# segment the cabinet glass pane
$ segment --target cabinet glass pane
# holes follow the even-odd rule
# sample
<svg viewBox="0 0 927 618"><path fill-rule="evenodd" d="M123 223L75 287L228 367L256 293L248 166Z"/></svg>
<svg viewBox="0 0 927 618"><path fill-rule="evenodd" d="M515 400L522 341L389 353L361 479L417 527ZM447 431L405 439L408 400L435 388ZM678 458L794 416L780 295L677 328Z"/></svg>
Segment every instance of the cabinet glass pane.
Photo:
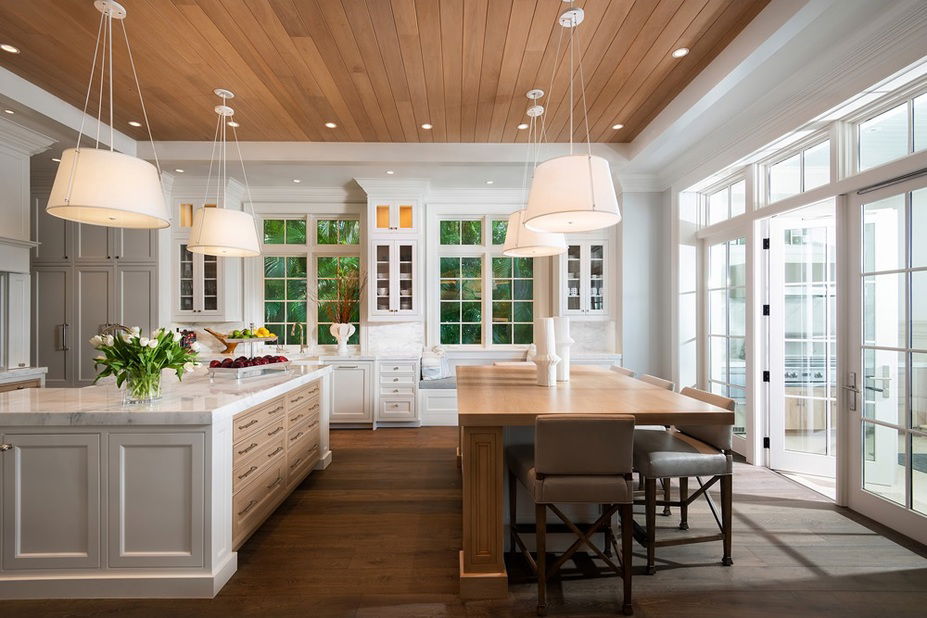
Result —
<svg viewBox="0 0 927 618"><path fill-rule="evenodd" d="M859 145L858 151L859 157L859 170L865 170L899 158L909 153L908 139L909 133L907 102L896 107L860 124L858 133Z"/></svg>
<svg viewBox="0 0 927 618"><path fill-rule="evenodd" d="M376 225L377 229L388 229L390 226L390 205L376 205Z"/></svg>
<svg viewBox="0 0 927 618"><path fill-rule="evenodd" d="M573 311L578 311L582 309L581 300L581 247L578 245L569 245L567 253L566 276L566 287L567 309Z"/></svg>
<svg viewBox="0 0 927 618"><path fill-rule="evenodd" d="M589 311L602 311L604 308L604 245L590 245L589 274L590 278L589 285Z"/></svg>
<svg viewBox="0 0 927 618"><path fill-rule="evenodd" d="M412 245L406 244L400 244L396 247L398 248L399 292L398 309L401 311L412 311L414 306L413 303L413 283L414 277L413 268L414 266Z"/></svg>
<svg viewBox="0 0 927 618"><path fill-rule="evenodd" d="M182 311L192 311L194 307L193 291L194 287L193 274L193 255L187 248L187 244L180 244L179 249L180 254L179 257L180 272L179 289L179 309Z"/></svg>
<svg viewBox="0 0 927 618"><path fill-rule="evenodd" d="M413 222L413 205L399 205L399 229L411 229L414 227Z"/></svg>
<svg viewBox="0 0 927 618"><path fill-rule="evenodd" d="M376 310L381 311L387 311L391 309L390 296L391 291L390 270L390 246L387 244L377 244L374 251L376 261L375 265L376 271Z"/></svg>

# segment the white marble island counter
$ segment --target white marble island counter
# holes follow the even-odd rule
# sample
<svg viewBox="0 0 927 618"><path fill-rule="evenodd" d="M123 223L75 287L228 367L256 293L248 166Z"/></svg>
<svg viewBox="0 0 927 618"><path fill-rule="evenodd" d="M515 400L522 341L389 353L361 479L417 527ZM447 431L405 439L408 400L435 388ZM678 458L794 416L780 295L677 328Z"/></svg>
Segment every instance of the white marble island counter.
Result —
<svg viewBox="0 0 927 618"><path fill-rule="evenodd" d="M324 469L332 461L328 432L332 393L330 365L311 364L290 367L288 371L238 381L192 373L181 382L165 373L161 399L153 404L125 406L122 393L112 383L77 389L30 389L0 394L0 598L213 597L237 570L237 549L314 469Z"/></svg>

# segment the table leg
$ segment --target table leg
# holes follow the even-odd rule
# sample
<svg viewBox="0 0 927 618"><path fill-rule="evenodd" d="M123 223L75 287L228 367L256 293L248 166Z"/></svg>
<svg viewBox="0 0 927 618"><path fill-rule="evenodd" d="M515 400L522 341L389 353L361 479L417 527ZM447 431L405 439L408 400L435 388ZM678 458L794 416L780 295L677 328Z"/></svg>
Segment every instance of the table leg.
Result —
<svg viewBox="0 0 927 618"><path fill-rule="evenodd" d="M463 548L460 554L460 594L463 599L481 599L504 598L508 595L507 576L505 568L503 547L504 527L503 514L504 492L503 430L502 426L486 427L474 427L464 426L462 430L461 448L463 487Z"/></svg>

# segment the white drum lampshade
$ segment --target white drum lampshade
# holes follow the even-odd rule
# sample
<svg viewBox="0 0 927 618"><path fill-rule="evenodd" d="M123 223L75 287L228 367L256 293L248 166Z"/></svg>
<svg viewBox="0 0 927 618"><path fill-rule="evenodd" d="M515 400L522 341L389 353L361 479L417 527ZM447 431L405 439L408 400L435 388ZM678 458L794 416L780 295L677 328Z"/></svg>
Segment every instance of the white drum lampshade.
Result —
<svg viewBox="0 0 927 618"><path fill-rule="evenodd" d="M528 229L540 232L580 232L600 229L617 224L621 219L615 184L612 178L608 161L598 156L584 154L557 157L539 164L535 169L526 209L525 224Z"/></svg>
<svg viewBox="0 0 927 618"><path fill-rule="evenodd" d="M195 253L227 257L250 257L260 255L260 248L254 219L250 213L223 208L203 207L198 210L194 216L188 244L188 250Z"/></svg>
<svg viewBox="0 0 927 618"><path fill-rule="evenodd" d="M510 215L508 222L503 250L503 255L515 257L537 257L557 255L566 252L567 247L564 235L559 233L545 233L533 231L525 227L524 222L526 210L522 209Z"/></svg>
<svg viewBox="0 0 927 618"><path fill-rule="evenodd" d="M114 151L93 148L71 149L63 151L46 209L49 214L63 219L102 226L125 228L165 228L170 226L170 219L157 170L152 164L141 159Z"/></svg>

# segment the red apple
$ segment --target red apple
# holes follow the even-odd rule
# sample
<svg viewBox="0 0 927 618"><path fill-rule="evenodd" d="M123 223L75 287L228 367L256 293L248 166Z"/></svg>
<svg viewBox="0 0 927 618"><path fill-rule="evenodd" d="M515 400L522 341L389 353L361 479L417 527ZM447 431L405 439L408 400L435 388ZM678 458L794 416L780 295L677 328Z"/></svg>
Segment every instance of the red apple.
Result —
<svg viewBox="0 0 927 618"><path fill-rule="evenodd" d="M209 366L210 368L214 368L221 367L222 363L218 360L211 360Z"/></svg>

